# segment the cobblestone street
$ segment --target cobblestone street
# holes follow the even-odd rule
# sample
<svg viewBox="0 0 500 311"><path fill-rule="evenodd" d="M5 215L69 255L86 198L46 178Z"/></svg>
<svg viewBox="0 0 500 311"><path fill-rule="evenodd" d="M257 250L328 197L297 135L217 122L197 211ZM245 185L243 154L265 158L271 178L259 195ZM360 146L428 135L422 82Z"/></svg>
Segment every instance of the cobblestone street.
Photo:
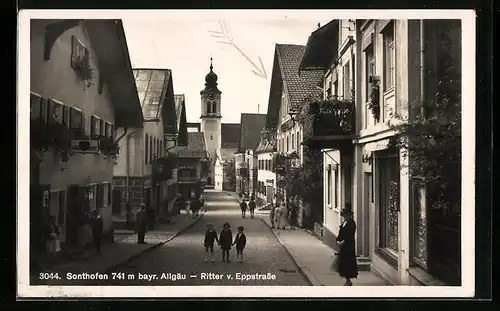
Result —
<svg viewBox="0 0 500 311"><path fill-rule="evenodd" d="M118 269L114 272L132 273L137 277L139 273L143 274L155 275L160 279L162 272L167 279L154 281L142 280L116 280L109 285L153 285L295 285L308 285L287 253L267 226L256 216L253 220L248 216L243 220L236 200L228 194L221 192L207 192L206 196L207 200L207 211L201 221L189 230L163 246L146 254ZM221 262L221 252L220 248L215 249L215 263L204 263L203 237L207 222L213 223L218 232L226 220L231 224L234 237L238 225L244 225L248 243L244 255L244 263L236 263L236 249L231 249L231 263ZM245 275L251 275L258 278L266 276L272 279L237 280ZM187 279L173 281L171 276L178 275Z"/></svg>

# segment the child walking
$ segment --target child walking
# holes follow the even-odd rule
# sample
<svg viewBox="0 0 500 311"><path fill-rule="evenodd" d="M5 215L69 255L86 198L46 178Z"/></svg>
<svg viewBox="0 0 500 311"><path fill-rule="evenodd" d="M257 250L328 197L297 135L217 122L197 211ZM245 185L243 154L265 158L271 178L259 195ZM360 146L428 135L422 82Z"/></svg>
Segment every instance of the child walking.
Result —
<svg viewBox="0 0 500 311"><path fill-rule="evenodd" d="M231 248L233 236L232 237L232 232L230 229L230 224L226 222L225 224L224 222L223 228L220 233L219 242L220 245L222 250L222 262L230 262L229 257L229 251Z"/></svg>
<svg viewBox="0 0 500 311"><path fill-rule="evenodd" d="M242 214L242 218L245 218L246 216L247 204L245 200L246 199L243 199L240 204L240 206Z"/></svg>
<svg viewBox="0 0 500 311"><path fill-rule="evenodd" d="M237 255L237 262L242 263L243 263L243 251L245 247L246 243L246 237L243 231L244 231L244 227L243 226L239 226L238 228L238 232L237 234L234 242L233 245L236 245Z"/></svg>
<svg viewBox="0 0 500 311"><path fill-rule="evenodd" d="M219 240L217 236L217 232L214 229L214 228L213 224L209 223L208 225L207 223L207 229L205 234L204 243L206 256L205 254L205 262L208 262L208 259L210 256L211 262L215 262L214 255L214 243L216 240L219 244Z"/></svg>

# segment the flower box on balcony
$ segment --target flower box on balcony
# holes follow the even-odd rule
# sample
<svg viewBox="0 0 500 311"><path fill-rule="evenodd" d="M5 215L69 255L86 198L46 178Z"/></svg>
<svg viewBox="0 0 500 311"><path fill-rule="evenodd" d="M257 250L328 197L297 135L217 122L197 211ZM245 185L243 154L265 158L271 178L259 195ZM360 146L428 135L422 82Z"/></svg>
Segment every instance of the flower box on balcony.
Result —
<svg viewBox="0 0 500 311"><path fill-rule="evenodd" d="M304 130L304 140L343 140L351 138L355 133L355 106L353 102L349 100L328 99L330 100L316 100L304 105L300 115L300 121Z"/></svg>
<svg viewBox="0 0 500 311"><path fill-rule="evenodd" d="M176 155L172 153L168 153L168 154L161 157L156 160L153 165L153 175L156 180L161 181L165 181L173 178L173 170L177 167L178 159Z"/></svg>

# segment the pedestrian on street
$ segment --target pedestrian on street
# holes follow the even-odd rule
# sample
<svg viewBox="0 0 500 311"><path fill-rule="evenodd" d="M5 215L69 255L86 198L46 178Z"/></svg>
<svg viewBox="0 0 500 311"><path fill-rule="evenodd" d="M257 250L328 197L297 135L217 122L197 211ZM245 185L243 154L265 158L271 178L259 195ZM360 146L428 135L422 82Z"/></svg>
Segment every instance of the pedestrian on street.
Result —
<svg viewBox="0 0 500 311"><path fill-rule="evenodd" d="M186 201L184 197L179 193L177 196L177 212L179 215L181 211L186 209Z"/></svg>
<svg viewBox="0 0 500 311"><path fill-rule="evenodd" d="M256 204L253 196L252 196L248 205L250 211L250 215L253 220L254 217L254 213L256 206Z"/></svg>
<svg viewBox="0 0 500 311"><path fill-rule="evenodd" d="M351 208L349 205L341 211L341 215L344 219L340 227L338 236L336 240L340 248L338 262L338 271L340 276L346 279L344 286L352 286L351 278L357 278L358 272L357 262L355 250L355 240L356 224L353 218L353 213Z"/></svg>
<svg viewBox="0 0 500 311"><path fill-rule="evenodd" d="M286 224L285 220L286 216L286 212L284 204L284 202L280 200L279 205L276 209L275 214L275 224L277 229L285 229Z"/></svg>
<svg viewBox="0 0 500 311"><path fill-rule="evenodd" d="M246 217L247 203L246 204L245 199L242 199L241 204L240 202L240 206L242 214L242 218L245 218Z"/></svg>
<svg viewBox="0 0 500 311"><path fill-rule="evenodd" d="M229 251L231 248L233 238L232 233L230 229L230 225L227 221L225 224L224 222L223 228L220 233L219 239L219 243L221 247L222 251L222 262L230 262L229 255Z"/></svg>
<svg viewBox="0 0 500 311"><path fill-rule="evenodd" d="M278 206L279 203L278 202L274 202L271 207L270 214L271 228L273 229L275 228L275 224L276 210Z"/></svg>
<svg viewBox="0 0 500 311"><path fill-rule="evenodd" d="M244 233L244 227L240 225L237 229L238 231L235 239L233 245L236 245L237 257L237 262L242 263L243 263L243 251L246 245L246 236Z"/></svg>
<svg viewBox="0 0 500 311"><path fill-rule="evenodd" d="M219 239L218 239L216 230L214 228L213 224L209 223L208 225L207 223L207 229L205 235L204 241L205 253L206 253L205 258L205 262L208 262L208 257L210 257L211 261L211 262L215 263L214 254L214 244L216 240L218 244L219 243Z"/></svg>
<svg viewBox="0 0 500 311"><path fill-rule="evenodd" d="M298 204L296 196L289 205L289 224L291 229L294 230L296 229L297 223L297 214Z"/></svg>
<svg viewBox="0 0 500 311"><path fill-rule="evenodd" d="M91 220L92 233L94 245L96 249L96 253L99 254L101 253L101 249L103 230L103 221L97 209L93 210Z"/></svg>
<svg viewBox="0 0 500 311"><path fill-rule="evenodd" d="M206 211L206 202L203 195L200 195L200 208L204 210L205 213Z"/></svg>
<svg viewBox="0 0 500 311"><path fill-rule="evenodd" d="M55 260L57 256L57 253L61 250L60 245L60 231L58 225L56 224L56 220L55 216L50 215L48 216L49 220L49 223L47 229L47 237L46 248L47 252L51 254L51 256L50 260Z"/></svg>
<svg viewBox="0 0 500 311"><path fill-rule="evenodd" d="M136 228L138 235L138 244L147 244L145 241L145 236L147 229L147 216L146 207L144 203L141 203L140 208L137 214L136 223Z"/></svg>

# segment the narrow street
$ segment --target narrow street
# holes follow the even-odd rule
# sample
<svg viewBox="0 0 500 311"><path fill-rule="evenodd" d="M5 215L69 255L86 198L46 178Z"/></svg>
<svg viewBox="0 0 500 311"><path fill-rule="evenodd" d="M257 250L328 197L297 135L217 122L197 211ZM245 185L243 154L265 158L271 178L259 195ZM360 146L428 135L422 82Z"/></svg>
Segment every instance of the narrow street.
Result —
<svg viewBox="0 0 500 311"><path fill-rule="evenodd" d="M307 282L302 276L285 250L267 226L260 220L261 216L257 214L253 220L248 216L243 220L236 199L223 192L206 192L205 196L207 200L207 211L201 221L189 230L168 243L157 249L147 253L135 260L128 263L115 272L135 275L136 280L115 280L106 285L255 285L266 285L270 286L285 285L308 286ZM221 249L215 248L216 263L205 263L203 241L206 225L211 222L219 233L225 221L230 222L234 237L236 233L236 228L240 225L244 225L247 238L247 246L244 252L244 263L236 263L236 249L231 249L231 263L221 262ZM157 275L158 280L138 280L139 274ZM171 276L179 274L187 278L173 281ZM254 279L244 280L236 279L245 275L251 275ZM160 279L162 272L167 279ZM273 279L262 279L264 275Z"/></svg>

